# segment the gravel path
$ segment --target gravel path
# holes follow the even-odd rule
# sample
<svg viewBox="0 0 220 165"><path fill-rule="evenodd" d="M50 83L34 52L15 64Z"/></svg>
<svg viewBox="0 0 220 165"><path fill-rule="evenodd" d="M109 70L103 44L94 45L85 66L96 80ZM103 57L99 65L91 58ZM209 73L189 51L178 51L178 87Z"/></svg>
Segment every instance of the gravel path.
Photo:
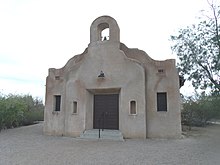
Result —
<svg viewBox="0 0 220 165"><path fill-rule="evenodd" d="M92 140L94 141L76 139L67 137L44 136L42 132L42 123L30 126L22 127L14 129L5 130L0 133L0 165L76 165L80 164L99 165L105 165L109 164L116 165L120 164L125 165L136 165L140 164L155 165L161 164L166 165L220 165L220 125L215 125L204 128L196 128L183 139L146 139L142 140L138 139L132 140L126 140L125 142L103 141Z"/></svg>

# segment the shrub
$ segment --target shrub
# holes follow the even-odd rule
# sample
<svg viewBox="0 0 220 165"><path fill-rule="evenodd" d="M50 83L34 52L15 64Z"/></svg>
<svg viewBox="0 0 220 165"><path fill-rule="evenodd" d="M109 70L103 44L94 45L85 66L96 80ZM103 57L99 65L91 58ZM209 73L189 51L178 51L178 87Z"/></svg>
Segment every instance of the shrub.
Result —
<svg viewBox="0 0 220 165"><path fill-rule="evenodd" d="M205 126L209 120L214 119L219 119L220 117L220 108L219 110L220 104L220 97L218 96L202 96L204 95L200 96L196 99L194 99L191 97L187 98L183 104L183 109L181 114L182 118L182 124L184 124L190 126Z"/></svg>
<svg viewBox="0 0 220 165"><path fill-rule="evenodd" d="M24 115L24 119L22 123L22 125L28 125L33 124L39 121L43 121L44 117L44 111L42 110L33 110L26 112Z"/></svg>
<svg viewBox="0 0 220 165"><path fill-rule="evenodd" d="M0 96L0 130L2 129L9 128L13 128L18 126L32 124L36 121L44 120L43 119L43 114L44 106L41 100L37 98L34 99L32 96L28 95L13 95L11 94L7 96L1 95Z"/></svg>

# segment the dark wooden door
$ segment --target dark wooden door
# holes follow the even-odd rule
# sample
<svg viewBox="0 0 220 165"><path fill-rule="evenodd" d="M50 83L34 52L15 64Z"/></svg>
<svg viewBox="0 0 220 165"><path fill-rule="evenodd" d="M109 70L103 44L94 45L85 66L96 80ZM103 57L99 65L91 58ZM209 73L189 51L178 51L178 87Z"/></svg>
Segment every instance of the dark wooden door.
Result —
<svg viewBox="0 0 220 165"><path fill-rule="evenodd" d="M94 121L93 125L94 129L98 129L100 127L106 129L113 129L118 130L119 128L119 95L117 94L108 94L106 95L94 95Z"/></svg>

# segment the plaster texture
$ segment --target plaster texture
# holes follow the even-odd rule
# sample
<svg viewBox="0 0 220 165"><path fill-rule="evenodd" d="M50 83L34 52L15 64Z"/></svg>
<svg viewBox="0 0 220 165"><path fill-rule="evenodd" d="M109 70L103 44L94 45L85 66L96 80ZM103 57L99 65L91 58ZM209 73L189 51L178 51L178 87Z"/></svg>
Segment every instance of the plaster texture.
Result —
<svg viewBox="0 0 220 165"><path fill-rule="evenodd" d="M176 68L174 59L162 61L156 61L150 58L144 51L137 49L130 49L120 42L120 31L117 23L112 17L106 16L101 16L94 21L90 28L90 43L83 53L75 56L70 59L63 68L58 69L52 68L49 69L49 74L46 81L46 94L45 113L44 132L50 135L54 135L78 137L86 130L93 129L94 117L94 95L99 94L119 94L119 129L125 138L144 138L151 137L174 138L181 136L180 103L179 82L179 76ZM157 112L157 92L165 92L167 96L167 112ZM61 95L61 100L60 111L54 111L55 101L54 96ZM109 39L103 41L102 32L105 28L109 28ZM130 101L135 101L135 114L131 114ZM74 107L74 102L78 104L76 113L73 111ZM102 70L104 77L98 77Z"/></svg>

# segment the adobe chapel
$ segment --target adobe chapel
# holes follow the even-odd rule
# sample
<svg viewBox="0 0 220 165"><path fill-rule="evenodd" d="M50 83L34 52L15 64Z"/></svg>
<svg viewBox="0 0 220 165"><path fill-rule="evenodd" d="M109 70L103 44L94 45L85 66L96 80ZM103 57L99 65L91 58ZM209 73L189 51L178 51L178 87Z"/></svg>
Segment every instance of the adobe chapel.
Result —
<svg viewBox="0 0 220 165"><path fill-rule="evenodd" d="M49 68L49 74L46 79L46 91L44 123L44 133L50 135L80 137L84 132L97 129L110 130L119 130L124 138L177 138L181 136L180 92L179 91L180 84L178 71L175 64L175 59L168 59L163 61L153 60L148 54L141 50L128 48L126 45L120 42L120 29L115 19L109 16L101 16L93 21L90 28L90 43L83 53L72 57L61 69ZM109 29L109 36L102 36L104 29Z"/></svg>

